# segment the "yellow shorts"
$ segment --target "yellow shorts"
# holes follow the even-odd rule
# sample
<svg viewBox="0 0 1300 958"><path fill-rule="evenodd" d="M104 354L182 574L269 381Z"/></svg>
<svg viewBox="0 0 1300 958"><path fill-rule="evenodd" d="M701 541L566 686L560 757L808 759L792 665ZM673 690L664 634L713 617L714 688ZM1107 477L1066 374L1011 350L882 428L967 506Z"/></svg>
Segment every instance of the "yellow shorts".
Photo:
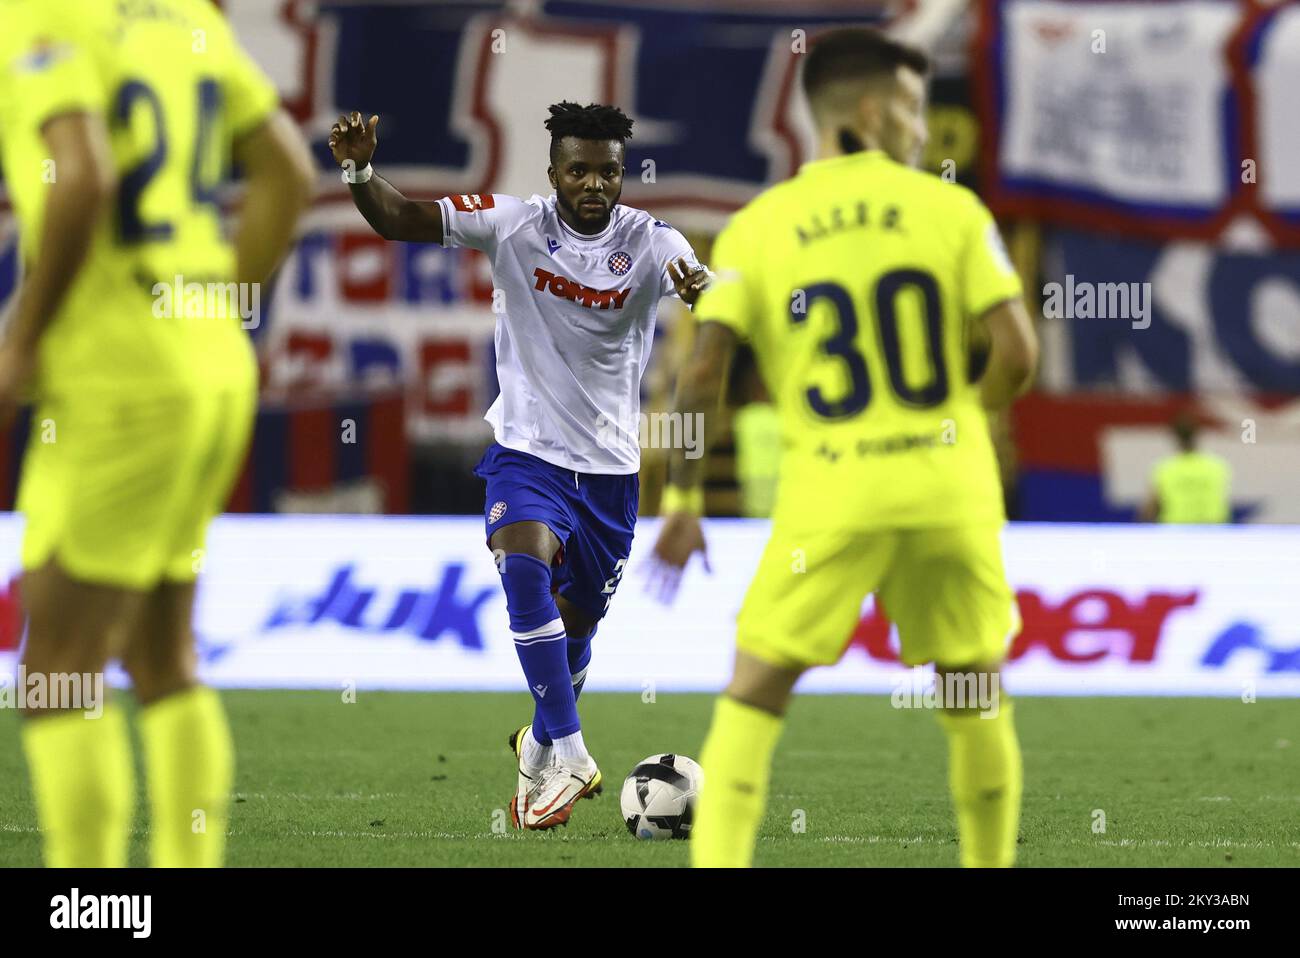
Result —
<svg viewBox="0 0 1300 958"><path fill-rule="evenodd" d="M903 664L918 665L930 662L956 666L1001 660L1021 620L1003 568L999 522L942 528L833 531L792 534L775 525L737 620L737 648L780 667L827 665L839 661L859 621L866 596L874 591L886 614L898 627Z"/></svg>
<svg viewBox="0 0 1300 958"><path fill-rule="evenodd" d="M24 569L40 568L53 557L68 574L80 580L132 589L151 589L163 580L187 582L195 580L209 522L223 508L245 458L256 409L255 384L161 398L68 397L46 399L35 410L16 503L27 518L21 556Z"/></svg>

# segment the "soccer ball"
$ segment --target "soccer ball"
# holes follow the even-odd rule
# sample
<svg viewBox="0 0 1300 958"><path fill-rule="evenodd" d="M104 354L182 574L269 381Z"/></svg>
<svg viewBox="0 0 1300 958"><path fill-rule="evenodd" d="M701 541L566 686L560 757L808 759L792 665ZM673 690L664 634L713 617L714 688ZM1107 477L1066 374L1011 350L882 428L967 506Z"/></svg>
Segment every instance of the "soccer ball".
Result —
<svg viewBox="0 0 1300 958"><path fill-rule="evenodd" d="M622 815L630 833L641 841L672 838L683 839L689 836L699 790L703 782L703 771L695 761L685 756L670 753L650 756L638 764L625 779L620 796Z"/></svg>

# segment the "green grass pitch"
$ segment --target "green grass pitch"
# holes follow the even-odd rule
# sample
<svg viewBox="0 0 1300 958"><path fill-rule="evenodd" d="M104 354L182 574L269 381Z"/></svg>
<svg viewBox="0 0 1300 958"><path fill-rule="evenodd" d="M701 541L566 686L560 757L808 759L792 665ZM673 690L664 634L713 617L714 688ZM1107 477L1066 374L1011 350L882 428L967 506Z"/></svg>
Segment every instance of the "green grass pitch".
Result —
<svg viewBox="0 0 1300 958"><path fill-rule="evenodd" d="M607 777L605 794L579 805L569 826L546 833L515 833L504 818L515 776L505 737L529 716L532 702L523 694L359 692L353 704L330 692L237 691L224 693L239 751L228 858L236 866L685 866L686 842L635 842L619 819L618 786L636 761L652 753L674 750L697 758L711 708L712 696L661 694L649 704L638 694L587 694L581 699L586 739ZM1028 866L1298 866L1300 855L1300 701L1145 698L1020 698L1016 708L1026 776L1019 863ZM767 866L951 866L957 863L956 835L946 787L946 745L933 714L891 708L887 696L806 696L795 701L776 759L770 799L755 862ZM15 713L0 714L0 865L39 865L39 846ZM132 863L146 863L144 818L135 829Z"/></svg>

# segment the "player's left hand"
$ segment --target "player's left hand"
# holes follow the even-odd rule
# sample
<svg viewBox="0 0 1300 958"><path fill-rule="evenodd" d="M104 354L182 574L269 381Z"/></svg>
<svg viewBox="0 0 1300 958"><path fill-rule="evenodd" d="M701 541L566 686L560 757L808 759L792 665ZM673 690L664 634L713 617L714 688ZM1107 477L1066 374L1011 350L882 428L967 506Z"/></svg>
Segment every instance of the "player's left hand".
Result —
<svg viewBox="0 0 1300 958"><path fill-rule="evenodd" d="M24 393L34 373L36 361L34 352L20 347L11 342L5 342L0 345L0 429L8 428L16 410L23 400Z"/></svg>
<svg viewBox="0 0 1300 958"><path fill-rule="evenodd" d="M664 605L671 604L675 598L683 572L692 555L699 551L703 560L705 571L711 574L707 553L707 547L699 517L687 512L673 512L664 517L659 536L654 547L647 577L647 591Z"/></svg>
<svg viewBox="0 0 1300 958"><path fill-rule="evenodd" d="M684 256L667 264L668 273L674 284L678 296L689 306L693 306L699 295L712 281L713 275L703 264L691 269Z"/></svg>

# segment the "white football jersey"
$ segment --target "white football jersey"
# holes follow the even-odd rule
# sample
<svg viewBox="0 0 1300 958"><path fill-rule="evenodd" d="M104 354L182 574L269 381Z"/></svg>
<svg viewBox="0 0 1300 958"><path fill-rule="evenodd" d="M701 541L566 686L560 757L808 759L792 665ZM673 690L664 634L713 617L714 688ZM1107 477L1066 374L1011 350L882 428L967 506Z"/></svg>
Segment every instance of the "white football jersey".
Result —
<svg viewBox="0 0 1300 958"><path fill-rule="evenodd" d="M693 267L699 263L683 235L645 211L615 204L607 229L590 237L571 230L558 216L555 196L523 199L502 194L460 194L439 199L444 225L443 245L480 249L491 259L498 317L495 332L496 364L500 393L485 416L501 446L531 454L565 469L594 474L633 474L639 470L639 387L650 353L660 298L676 294L666 264L684 255Z"/></svg>

